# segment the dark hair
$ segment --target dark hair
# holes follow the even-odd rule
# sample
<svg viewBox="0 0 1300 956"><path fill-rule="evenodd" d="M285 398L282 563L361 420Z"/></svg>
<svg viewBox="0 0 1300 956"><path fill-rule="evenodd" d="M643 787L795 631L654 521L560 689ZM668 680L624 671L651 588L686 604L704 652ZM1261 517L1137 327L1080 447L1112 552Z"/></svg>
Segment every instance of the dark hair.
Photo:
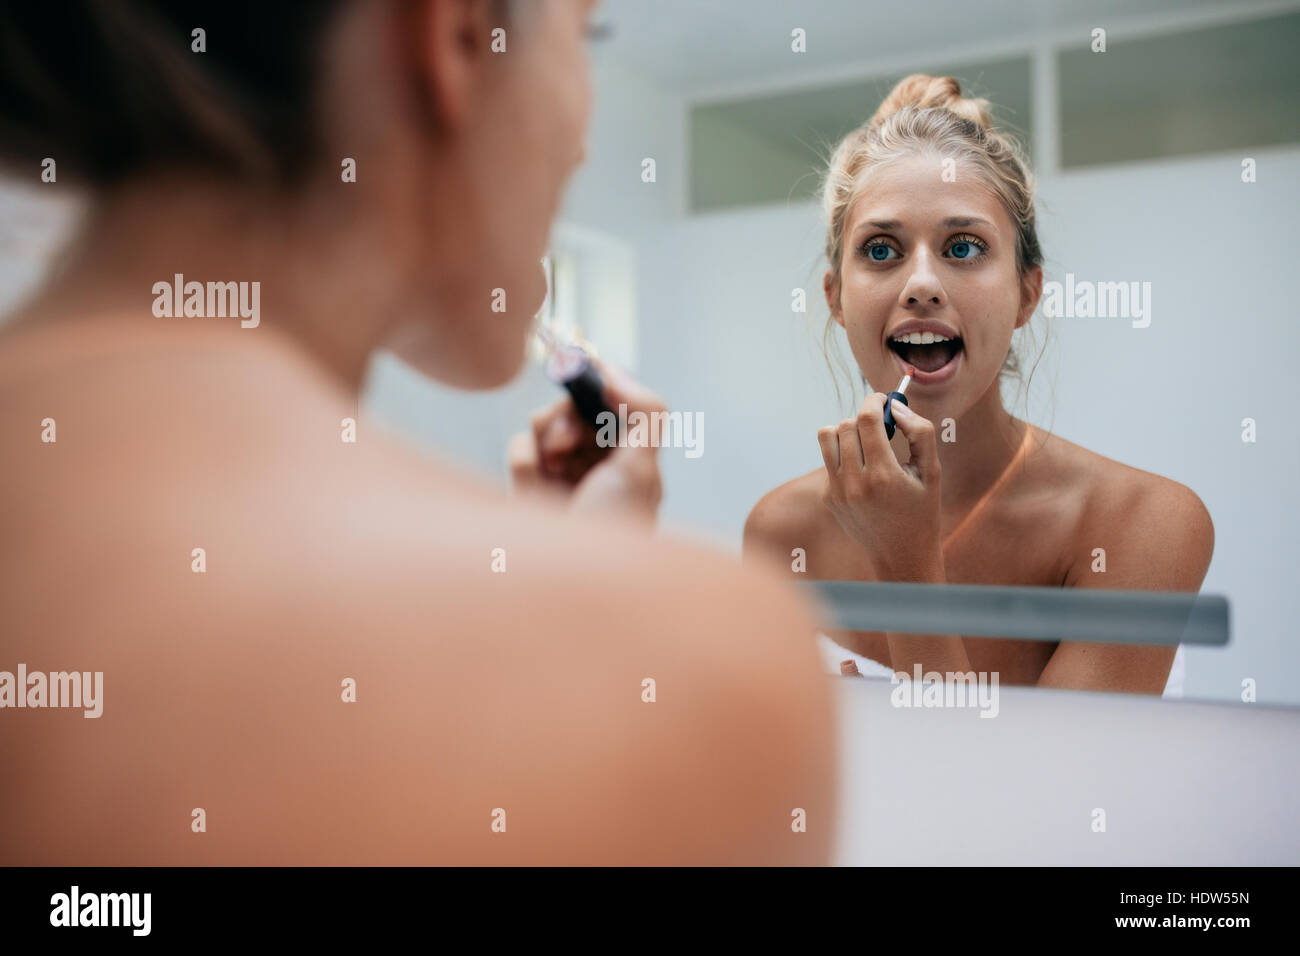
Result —
<svg viewBox="0 0 1300 956"><path fill-rule="evenodd" d="M174 166L205 168L228 175L288 183L319 148L319 113L315 101L322 36L342 0L73 0L6 2L0 9L0 161L11 170L38 176L43 158L55 158L59 177L102 190L152 169ZM194 52L192 31L205 30L205 52Z"/></svg>

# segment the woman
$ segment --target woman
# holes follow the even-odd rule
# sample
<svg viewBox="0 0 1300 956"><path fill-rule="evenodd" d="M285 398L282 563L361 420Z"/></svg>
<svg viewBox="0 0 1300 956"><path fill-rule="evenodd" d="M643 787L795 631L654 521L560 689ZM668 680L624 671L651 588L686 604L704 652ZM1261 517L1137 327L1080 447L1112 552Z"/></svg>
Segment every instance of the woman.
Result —
<svg viewBox="0 0 1300 956"><path fill-rule="evenodd" d="M832 156L824 190L828 232L824 288L832 320L843 327L861 374L879 390L866 397L857 416L818 431L825 466L770 491L752 510L745 529L745 551L785 558L797 547L806 553L806 575L816 578L1180 591L1198 590L1212 557L1213 525L1197 495L1176 482L1123 465L1018 420L1003 407L999 376L1016 368L1011 335L1030 321L1042 288L1041 254L1036 233L1032 174L1014 142L991 126L986 101L964 98L955 79L914 75L898 83L869 122L845 137ZM1003 683L1161 693L1175 653L1172 648L837 631L838 645L898 672L998 672ZM911 406L892 404L898 427L891 442L883 427L884 403L910 364L917 370L907 394ZM1129 427L1143 427L1137 412Z"/></svg>
<svg viewBox="0 0 1300 956"><path fill-rule="evenodd" d="M58 190L75 178L89 189L88 221L48 282L6 325L0 343L0 433L3 437L0 670L102 672L102 717L34 706L1 715L0 864L768 863L826 861L833 813L834 717L801 600L770 577L646 535L660 492L653 449L618 448L599 458L572 437L572 410L562 405L537 418L538 445L514 463L518 475L573 490L566 510L503 496L355 421L366 358L384 343L439 380L473 390L501 385L517 372L544 285L538 265L566 178L582 156L589 101L584 43L589 0L529 4L436 0L174 4L140 3L5 7L0 105L5 160L33 183L53 158ZM240 315L190 302L189 281L239 289ZM607 400L653 411L659 400L609 368Z"/></svg>

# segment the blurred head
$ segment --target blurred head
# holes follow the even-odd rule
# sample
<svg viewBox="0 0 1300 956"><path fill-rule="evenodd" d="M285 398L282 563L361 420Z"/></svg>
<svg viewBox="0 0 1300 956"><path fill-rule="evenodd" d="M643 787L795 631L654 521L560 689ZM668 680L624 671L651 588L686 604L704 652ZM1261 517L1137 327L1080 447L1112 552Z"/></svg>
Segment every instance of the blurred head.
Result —
<svg viewBox="0 0 1300 956"><path fill-rule="evenodd" d="M389 191L399 221L403 204L414 204L419 217L403 246L416 255L407 262L411 310L400 316L391 342L408 361L439 379L465 387L491 387L512 378L523 360L529 327L545 296L546 282L541 263L567 180L584 157L591 98L586 47L588 17L597 0L497 0L493 2L419 0L424 22L414 60L426 72L402 87L428 99L416 102L404 128L421 134L400 147L417 162L405 189ZM506 53L493 53L487 39L498 24L506 28ZM431 324L430 309L443 321Z"/></svg>
<svg viewBox="0 0 1300 956"><path fill-rule="evenodd" d="M7 165L36 180L44 157L58 160L58 181L86 186L97 209L117 208L131 196L133 209L156 209L158 230L167 229L168 203L153 195L165 185L188 201L208 195L225 208L248 209L275 239L259 265L268 322L275 323L274 303L292 303L291 289L316 283L350 311L344 321L365 324L367 334L336 337L390 344L424 372L460 387L492 387L510 379L522 363L529 324L545 293L540 264L568 177L583 157L590 98L585 42L592 0L203 0L181 5L158 0L114 0L65 6L38 3L8 4L0 14L0 150ZM215 255L241 236L212 233L202 239ZM355 182L343 175L347 160L355 161Z"/></svg>
<svg viewBox="0 0 1300 956"><path fill-rule="evenodd" d="M828 224L825 290L832 321L842 326L862 374L877 392L893 389L909 363L919 370L909 395L929 411L960 417L995 386L1001 373L1018 371L1011 335L1029 321L1042 289L1041 253L1035 227L1032 174L1015 141L992 128L986 101L962 98L957 80L916 75L899 82L869 122L846 136L832 156L822 196Z"/></svg>

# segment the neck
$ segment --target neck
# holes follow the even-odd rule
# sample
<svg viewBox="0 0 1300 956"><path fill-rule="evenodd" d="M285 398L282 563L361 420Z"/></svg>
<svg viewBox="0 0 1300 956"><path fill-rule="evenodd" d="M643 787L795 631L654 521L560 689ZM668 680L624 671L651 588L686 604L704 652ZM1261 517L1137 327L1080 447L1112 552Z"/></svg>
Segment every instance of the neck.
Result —
<svg viewBox="0 0 1300 956"><path fill-rule="evenodd" d="M1028 425L1015 419L1003 406L998 381L996 378L980 399L946 430L942 416L934 420L942 476L941 489L941 507L961 510L978 500L1004 472L1021 445ZM906 439L897 432L892 444L899 461L907 461L909 454ZM944 441L945 431L952 440Z"/></svg>
<svg viewBox="0 0 1300 956"><path fill-rule="evenodd" d="M400 287L393 267L369 250L382 247L367 241L363 222L335 209L326 211L305 200L297 202L233 187L180 180L121 190L101 200L90 211L77 241L65 251L40 292L18 319L29 322L75 316L192 324L191 328L245 337L252 346L259 337L284 336L355 394L362 386L368 358L389 330L388 316L396 312L391 292ZM154 318L155 282L173 283L176 273L187 283L259 283L259 324L243 328L239 316Z"/></svg>

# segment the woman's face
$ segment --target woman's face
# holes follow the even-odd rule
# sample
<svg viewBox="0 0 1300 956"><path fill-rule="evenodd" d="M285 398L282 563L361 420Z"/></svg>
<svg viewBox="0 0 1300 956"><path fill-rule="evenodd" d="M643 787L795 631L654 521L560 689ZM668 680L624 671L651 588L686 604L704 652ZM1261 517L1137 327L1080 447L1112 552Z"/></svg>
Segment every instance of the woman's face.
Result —
<svg viewBox="0 0 1300 956"><path fill-rule="evenodd" d="M873 170L863 181L846 217L839 283L827 272L826 294L833 318L845 328L856 361L873 390L889 392L897 385L909 363L918 369L908 392L910 402L931 419L939 412L957 418L971 408L998 378L1014 330L1027 322L1037 302L1041 270L1035 269L1022 284L1016 265L1016 230L996 196L966 167L956 166L955 181L944 182L942 158L932 154L907 157Z"/></svg>
<svg viewBox="0 0 1300 956"><path fill-rule="evenodd" d="M458 56L454 42L435 55L463 64L459 74L445 67L434 82L450 116L447 134L427 147L441 156L414 189L421 210L423 238L411 264L415 284L433 322L421 321L414 334L391 344L407 361L443 382L465 388L495 387L515 376L523 360L531 321L545 299L545 279L541 263L569 176L584 158L591 94L586 45L590 16L598 0L524 0L509 6L514 21L505 23L505 48L472 59ZM483 35L498 22L491 19L470 25L475 35Z"/></svg>

